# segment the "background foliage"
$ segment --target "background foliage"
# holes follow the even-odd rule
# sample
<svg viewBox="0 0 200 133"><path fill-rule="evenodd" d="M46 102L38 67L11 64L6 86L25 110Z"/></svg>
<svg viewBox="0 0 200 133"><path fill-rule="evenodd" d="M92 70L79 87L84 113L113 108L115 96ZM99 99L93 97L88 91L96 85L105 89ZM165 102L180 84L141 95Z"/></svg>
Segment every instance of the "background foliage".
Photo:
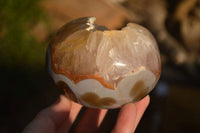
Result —
<svg viewBox="0 0 200 133"><path fill-rule="evenodd" d="M11 67L21 65L35 66L42 65L44 64L44 60L46 44L42 42L36 41L32 34L30 29L34 25L39 21L43 20L44 21L46 17L45 16L42 10L38 6L37 4L39 0L32 0L34 1L26 0L1 0L0 3L0 55L1 65L6 65L7 67Z"/></svg>

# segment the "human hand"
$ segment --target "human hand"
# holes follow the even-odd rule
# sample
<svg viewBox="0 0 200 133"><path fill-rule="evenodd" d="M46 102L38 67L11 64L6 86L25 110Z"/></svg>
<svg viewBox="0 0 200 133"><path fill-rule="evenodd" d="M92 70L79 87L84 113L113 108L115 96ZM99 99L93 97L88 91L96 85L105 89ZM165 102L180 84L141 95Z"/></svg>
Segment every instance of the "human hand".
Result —
<svg viewBox="0 0 200 133"><path fill-rule="evenodd" d="M32 120L24 130L23 133L67 133L70 129L77 116L79 112L82 107L81 105L71 101L64 96L61 95L58 101L54 104L49 107L46 108L39 112L37 116ZM140 101L134 104L133 103L129 103L125 105L121 108L115 125L112 131L112 133L133 133L135 130L144 112L148 105L150 100L149 96L147 96ZM98 132L100 126L108 110L106 109L95 109L87 108L83 116L80 120L75 131L75 133L94 133Z"/></svg>

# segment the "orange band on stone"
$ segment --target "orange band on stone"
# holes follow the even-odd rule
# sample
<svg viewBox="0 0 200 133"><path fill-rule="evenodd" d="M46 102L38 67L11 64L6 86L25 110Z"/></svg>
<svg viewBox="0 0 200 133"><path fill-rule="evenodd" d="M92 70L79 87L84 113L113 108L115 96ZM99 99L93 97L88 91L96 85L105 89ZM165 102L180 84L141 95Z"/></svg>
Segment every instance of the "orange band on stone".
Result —
<svg viewBox="0 0 200 133"><path fill-rule="evenodd" d="M67 70L64 71L58 70L55 68L54 64L51 64L53 71L57 74L62 74L68 77L69 78L76 84L81 81L87 79L95 79L99 81L103 86L109 89L115 90L113 89L115 89L113 85L106 82L103 77L100 77L99 74L89 75L76 75L72 74Z"/></svg>

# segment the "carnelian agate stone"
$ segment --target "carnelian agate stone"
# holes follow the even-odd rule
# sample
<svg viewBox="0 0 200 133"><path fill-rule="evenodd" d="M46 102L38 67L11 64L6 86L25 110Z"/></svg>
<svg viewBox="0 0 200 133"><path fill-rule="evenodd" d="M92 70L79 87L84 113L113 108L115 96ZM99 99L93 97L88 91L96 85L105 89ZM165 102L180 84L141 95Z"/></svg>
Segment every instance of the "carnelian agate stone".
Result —
<svg viewBox="0 0 200 133"><path fill-rule="evenodd" d="M47 51L47 61L48 71L59 88L61 88L70 99L79 103L87 107L96 108L106 108L108 109L117 108L129 102L135 102L141 99L149 93L153 89L157 82L160 75L161 65L159 52L156 41L150 32L142 26L136 24L130 23L121 30L109 30L105 27L94 24L95 18L93 17L85 17L70 22L63 26L52 39Z"/></svg>

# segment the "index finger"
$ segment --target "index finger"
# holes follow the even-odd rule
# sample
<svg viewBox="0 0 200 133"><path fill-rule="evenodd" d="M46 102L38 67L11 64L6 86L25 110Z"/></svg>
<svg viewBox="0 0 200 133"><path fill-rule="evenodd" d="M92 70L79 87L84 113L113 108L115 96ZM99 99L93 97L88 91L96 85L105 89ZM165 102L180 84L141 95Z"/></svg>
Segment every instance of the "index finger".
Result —
<svg viewBox="0 0 200 133"><path fill-rule="evenodd" d="M123 106L120 111L118 116L117 121L113 130L112 129L112 133L133 133L135 130L144 112L148 105L150 100L149 96L147 96L140 101L134 104L133 103L129 103Z"/></svg>

